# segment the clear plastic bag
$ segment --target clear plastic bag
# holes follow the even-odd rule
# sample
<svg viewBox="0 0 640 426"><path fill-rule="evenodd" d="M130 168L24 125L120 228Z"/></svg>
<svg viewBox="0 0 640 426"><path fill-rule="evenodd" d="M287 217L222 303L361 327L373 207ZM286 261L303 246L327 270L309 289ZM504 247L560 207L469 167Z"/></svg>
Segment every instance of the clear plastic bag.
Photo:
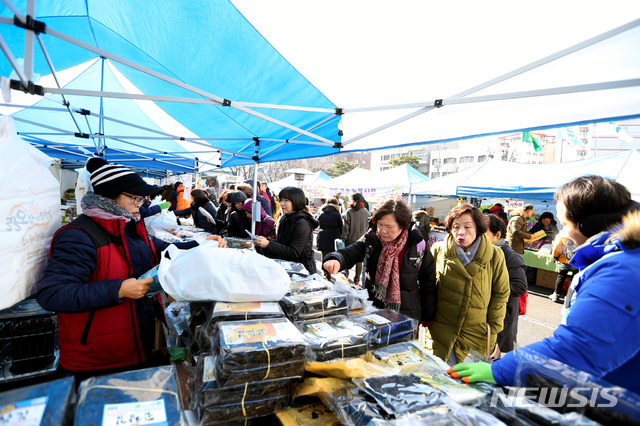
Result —
<svg viewBox="0 0 640 426"><path fill-rule="evenodd" d="M379 310L352 315L351 319L355 322L369 329L371 333L371 347L378 347L382 345L388 345L405 341L412 341L418 326L418 321L396 311L386 309L384 310Z"/></svg>
<svg viewBox="0 0 640 426"><path fill-rule="evenodd" d="M315 356L316 361L326 361L338 358L348 358L366 354L369 337L369 331L359 325L354 323L344 316L334 316L325 318L294 323L302 333L304 337L309 344Z"/></svg>
<svg viewBox="0 0 640 426"><path fill-rule="evenodd" d="M420 377L414 374L408 374L406 375L396 375L372 377L363 379L354 379L354 383L360 388L376 400L389 416L400 416L409 413L417 412L439 404L442 393L428 384Z"/></svg>
<svg viewBox="0 0 640 426"><path fill-rule="evenodd" d="M285 296L280 303L287 317L294 321L301 321L337 315L348 315L346 295L332 291L317 292L298 294Z"/></svg>
<svg viewBox="0 0 640 426"><path fill-rule="evenodd" d="M0 393L0 424L15 424L11 421L19 421L25 409L29 409L33 415L34 410L43 405L40 426L55 426L72 423L73 417L73 404L76 395L73 376L62 379L6 391Z"/></svg>
<svg viewBox="0 0 640 426"><path fill-rule="evenodd" d="M263 320L227 322L217 322L212 345L216 359L216 377L222 386L254 381L286 377L300 377L304 371L304 364L307 358L308 345L304 338L297 328L286 319L265 319Z"/></svg>
<svg viewBox="0 0 640 426"><path fill-rule="evenodd" d="M182 424L182 413L174 367L170 366L165 366L94 377L82 382L79 388L79 398L76 410L75 425L88 424L96 425L103 424L108 424L107 417L115 423L115 414L126 415L127 420L143 419L146 415L157 419L164 418L167 425L177 426Z"/></svg>
<svg viewBox="0 0 640 426"><path fill-rule="evenodd" d="M355 288L349 284L338 280L336 280L333 289L338 292L345 294L347 297L347 304L350 312L356 312L365 311L373 306L373 302L369 300L369 295L367 290L363 288Z"/></svg>
<svg viewBox="0 0 640 426"><path fill-rule="evenodd" d="M347 387L333 391L320 393L318 396L322 402L334 412L346 426L364 426L369 424L374 419L386 420L392 418L378 404L376 400L356 386L352 385Z"/></svg>
<svg viewBox="0 0 640 426"><path fill-rule="evenodd" d="M439 370L444 372L450 367L446 363L439 358L428 353L423 349L418 341L411 341L409 342L403 342L381 347L368 352L366 357L367 361L371 362L400 368L402 373L419 372L433 370Z"/></svg>
<svg viewBox="0 0 640 426"><path fill-rule="evenodd" d="M332 286L331 282L327 281L320 275L316 273L305 277L295 275L291 277L291 281L288 295L311 292L331 290Z"/></svg>

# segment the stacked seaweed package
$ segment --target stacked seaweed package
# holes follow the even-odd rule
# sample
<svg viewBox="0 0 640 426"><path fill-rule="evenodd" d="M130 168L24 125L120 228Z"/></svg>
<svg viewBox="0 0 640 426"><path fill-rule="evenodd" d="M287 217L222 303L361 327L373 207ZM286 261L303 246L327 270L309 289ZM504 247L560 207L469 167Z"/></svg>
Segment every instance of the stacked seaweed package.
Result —
<svg viewBox="0 0 640 426"><path fill-rule="evenodd" d="M308 345L302 335L292 323L284 318L269 318L254 320L217 322L214 328L212 342L213 353L208 356L201 356L198 362L192 407L199 413L200 423L204 425L250 419L265 416L287 407L293 395L294 388L293 383L302 377L308 350Z"/></svg>
<svg viewBox="0 0 640 426"><path fill-rule="evenodd" d="M320 362L328 361L337 358L344 358L360 356L366 353L370 334L368 330L352 321L344 316L332 316L330 317L304 321L296 323L296 325L304 335L312 350L316 360Z"/></svg>
<svg viewBox="0 0 640 426"><path fill-rule="evenodd" d="M373 311L354 315L350 317L354 322L368 329L371 333L370 348L375 348L401 342L405 342L413 340L415 334L418 326L418 321L396 311L385 309Z"/></svg>

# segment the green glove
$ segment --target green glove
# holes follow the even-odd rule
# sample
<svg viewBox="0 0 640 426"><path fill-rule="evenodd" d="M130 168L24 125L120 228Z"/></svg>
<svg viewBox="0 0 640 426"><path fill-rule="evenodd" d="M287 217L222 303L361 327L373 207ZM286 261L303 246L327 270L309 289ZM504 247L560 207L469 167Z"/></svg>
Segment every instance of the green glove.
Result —
<svg viewBox="0 0 640 426"><path fill-rule="evenodd" d="M158 204L162 210L169 208L171 204L168 202L163 202Z"/></svg>
<svg viewBox="0 0 640 426"><path fill-rule="evenodd" d="M462 377L462 381L466 383L474 383L479 381L483 381L496 384L496 382L491 371L491 365L484 362L478 362L476 363L460 363L450 368L447 372L454 378L458 378Z"/></svg>

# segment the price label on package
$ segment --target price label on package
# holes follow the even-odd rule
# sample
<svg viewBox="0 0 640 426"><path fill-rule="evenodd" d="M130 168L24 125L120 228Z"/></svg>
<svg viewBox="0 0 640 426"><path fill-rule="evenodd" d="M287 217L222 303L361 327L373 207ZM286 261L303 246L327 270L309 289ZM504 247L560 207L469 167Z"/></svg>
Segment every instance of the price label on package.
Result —
<svg viewBox="0 0 640 426"><path fill-rule="evenodd" d="M43 397L27 400L2 406L0 406L0 424L8 426L39 426L41 423L48 399L48 397Z"/></svg>
<svg viewBox="0 0 640 426"><path fill-rule="evenodd" d="M114 404L105 404L104 408L102 426L145 425L164 426L168 426L164 400L159 400Z"/></svg>

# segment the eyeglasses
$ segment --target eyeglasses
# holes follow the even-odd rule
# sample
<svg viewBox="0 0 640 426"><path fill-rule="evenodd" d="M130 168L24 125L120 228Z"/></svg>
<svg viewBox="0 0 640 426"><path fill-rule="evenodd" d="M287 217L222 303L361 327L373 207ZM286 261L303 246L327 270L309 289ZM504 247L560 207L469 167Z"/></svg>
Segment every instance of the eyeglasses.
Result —
<svg viewBox="0 0 640 426"><path fill-rule="evenodd" d="M143 199L143 197L134 196L123 192L122 194L132 199L133 203L136 205L138 205L142 203Z"/></svg>

